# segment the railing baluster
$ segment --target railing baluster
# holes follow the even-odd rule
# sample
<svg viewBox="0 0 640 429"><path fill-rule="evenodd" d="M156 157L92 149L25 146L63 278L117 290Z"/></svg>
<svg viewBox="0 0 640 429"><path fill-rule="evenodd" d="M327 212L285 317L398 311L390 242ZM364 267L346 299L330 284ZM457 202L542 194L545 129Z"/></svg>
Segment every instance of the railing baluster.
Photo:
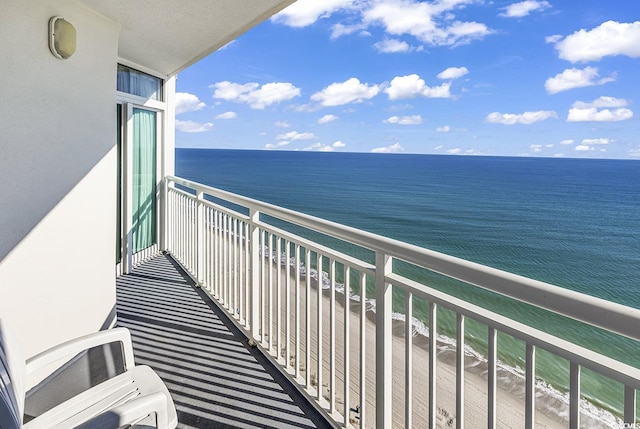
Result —
<svg viewBox="0 0 640 429"><path fill-rule="evenodd" d="M636 389L633 387L625 385L624 388L624 422L632 427L636 426Z"/></svg>
<svg viewBox="0 0 640 429"><path fill-rule="evenodd" d="M267 292L268 294L268 322L269 326L268 331L268 349L271 353L273 349L273 329L274 325L273 304L273 269L273 234L269 233L268 236L268 284Z"/></svg>
<svg viewBox="0 0 640 429"><path fill-rule="evenodd" d="M197 255L197 247L198 243L197 238L197 232L195 227L196 219L196 205L192 196L189 200L189 236L188 240L189 248L189 270L191 274L197 277L196 265L197 263L196 259Z"/></svg>
<svg viewBox="0 0 640 429"><path fill-rule="evenodd" d="M322 312L323 304L322 306L323 299L322 282L323 278L322 273L322 264L323 258L321 254L317 252L317 308L316 312L317 322L317 372L316 380L317 392L317 400L322 401L323 361L323 316Z"/></svg>
<svg viewBox="0 0 640 429"><path fill-rule="evenodd" d="M433 302L429 302L429 429L436 429L437 423L436 390L437 368L437 304Z"/></svg>
<svg viewBox="0 0 640 429"><path fill-rule="evenodd" d="M525 385L525 429L533 429L535 425L535 350L535 346L527 342L526 347L525 365L526 367L525 378L526 376Z"/></svg>
<svg viewBox="0 0 640 429"><path fill-rule="evenodd" d="M489 325L488 330L488 407L487 411L488 419L487 429L495 429L497 424L496 417L496 405L497 393L496 389L497 375L496 371L497 357L497 330Z"/></svg>
<svg viewBox="0 0 640 429"><path fill-rule="evenodd" d="M330 349L329 356L329 387L330 407L329 409L330 413L335 412L335 407L336 373L335 369L336 363L336 312L336 281L335 277L336 273L336 261L330 258L330 321L329 325L330 331L330 340L329 345Z"/></svg>
<svg viewBox="0 0 640 429"><path fill-rule="evenodd" d="M256 342L258 338L259 328L259 324L258 320L259 316L260 294L259 292L261 283L260 278L260 230L256 223L259 221L259 212L256 210L250 210L250 236L247 245L251 249L250 256L250 296L251 298L249 306L251 310L250 322L251 338Z"/></svg>
<svg viewBox="0 0 640 429"><path fill-rule="evenodd" d="M280 237L276 237L276 284L277 326L277 338L276 342L277 352L277 360L281 361L282 357L282 353L284 350L282 343L282 272L281 258L282 250L281 244L282 240Z"/></svg>
<svg viewBox="0 0 640 429"><path fill-rule="evenodd" d="M210 225L211 208L207 206L204 209L204 240L203 271L203 286L209 291L211 291L210 266L210 261L212 260L212 256L210 251L211 241L211 230Z"/></svg>
<svg viewBox="0 0 640 429"><path fill-rule="evenodd" d="M205 246L204 241L205 223L204 214L204 206L202 202L204 195L203 191L198 191L196 195L196 199L195 203L196 207L195 231L196 235L196 256L195 261L196 265L195 269L196 279L199 285L202 285L204 281L204 250Z"/></svg>
<svg viewBox="0 0 640 429"><path fill-rule="evenodd" d="M413 424L412 420L413 414L413 376L412 372L413 366L413 322L413 295L410 291L405 291L405 374L405 428L412 428Z"/></svg>
<svg viewBox="0 0 640 429"><path fill-rule="evenodd" d="M295 377L297 380L300 376L300 289L301 285L300 272L300 246L296 244L294 248L295 256L294 254L295 262L294 266L295 272L295 286L294 309L295 317L294 315L295 325L295 347L294 351L295 357Z"/></svg>
<svg viewBox="0 0 640 429"><path fill-rule="evenodd" d="M392 421L392 320L392 285L386 282L386 275L392 271L392 258L377 251L376 256L376 274L375 278L376 296L376 426L390 429Z"/></svg>
<svg viewBox="0 0 640 429"><path fill-rule="evenodd" d="M284 269L285 281L285 349L285 368L289 368L291 365L290 361L291 357L290 340L291 342L290 325L291 311L290 307L291 301L291 283L290 279L291 275L290 270L290 262L291 252L290 248L291 244L288 240L285 240L285 265Z"/></svg>
<svg viewBox="0 0 640 429"><path fill-rule="evenodd" d="M184 257L184 252L183 248L184 242L184 235L186 224L184 214L185 207L184 202L185 197L183 195L179 195L177 199L178 201L178 206L176 209L176 215L178 219L179 223L177 230L178 237L177 238L177 251L179 259L183 264L185 262Z"/></svg>
<svg viewBox="0 0 640 429"><path fill-rule="evenodd" d="M244 278L244 266L243 262L244 252L244 243L243 239L244 233L244 222L238 218L237 222L236 239L235 241L236 245L237 258L236 289L236 294L237 298L236 305L234 308L235 316L241 325L244 313L243 302L243 293L246 282Z"/></svg>
<svg viewBox="0 0 640 429"><path fill-rule="evenodd" d="M456 318L457 322L456 353L456 429L464 429L464 391L465 359L464 346L465 324L465 317L461 314L458 313Z"/></svg>
<svg viewBox="0 0 640 429"><path fill-rule="evenodd" d="M252 282L251 275L252 271L251 250L252 241L251 234L251 225L247 221L244 225L244 238L245 260L245 273L244 282L245 286L244 293L244 311L245 325L251 323L249 317L251 305L250 306L251 282Z"/></svg>
<svg viewBox="0 0 640 429"><path fill-rule="evenodd" d="M221 274L222 258L221 245L222 239L221 234L222 230L221 221L221 217L222 215L220 211L216 210L215 215L215 253L216 257L214 267L214 278L215 276L214 285L214 293L218 300L222 299L221 298Z"/></svg>
<svg viewBox="0 0 640 429"><path fill-rule="evenodd" d="M344 379L343 401L344 407L344 420L343 427L349 427L350 393L350 322L350 267L345 266L344 273L344 328L343 332L344 342L344 365L343 369Z"/></svg>
<svg viewBox="0 0 640 429"><path fill-rule="evenodd" d="M233 220L231 216L227 214L227 229L226 234L227 244L227 262L226 271L227 275L226 290L226 304L225 308L230 312L232 312L233 304L233 275L234 277L233 269L234 259L233 236Z"/></svg>
<svg viewBox="0 0 640 429"><path fill-rule="evenodd" d="M233 234L232 238L233 254L233 281L232 300L231 311L235 318L237 316L239 311L238 310L239 297L238 296L238 282L240 273L239 266L239 236L239 230L238 219L234 217L233 226Z"/></svg>
<svg viewBox="0 0 640 429"><path fill-rule="evenodd" d="M366 405L366 394L367 390L366 385L366 309L366 275L364 272L360 272L360 317L359 321L360 341L360 363L360 376L359 385L360 407L360 428L366 428L366 409L368 408Z"/></svg>
<svg viewBox="0 0 640 429"><path fill-rule="evenodd" d="M229 296L229 287L228 289L229 281L229 261L230 257L229 252L230 252L229 245L229 231L230 227L229 222L229 216L225 214L223 217L223 256L223 266L222 270L223 276L223 289L222 291L223 307L228 309L230 297Z"/></svg>
<svg viewBox="0 0 640 429"><path fill-rule="evenodd" d="M185 224L183 216L183 195L178 195L176 199L177 204L176 211L176 219L178 223L176 230L177 237L176 238L176 252L177 256L180 261L184 262L182 255L183 228L185 227Z"/></svg>
<svg viewBox="0 0 640 429"><path fill-rule="evenodd" d="M581 368L576 362L570 362L570 388L569 392L570 396L569 417L569 429L580 429L580 410L581 382L580 378Z"/></svg>
<svg viewBox="0 0 640 429"><path fill-rule="evenodd" d="M268 310L267 306L268 300L266 294L269 288L267 283L265 288L265 283L268 279L268 272L269 264L268 260L265 260L265 253L268 248L266 241L268 235L265 230L260 233L260 249L261 253L260 262L261 269L260 278L260 300L261 334L261 343L265 343L265 338L267 334L266 329L265 321L268 315Z"/></svg>
<svg viewBox="0 0 640 429"><path fill-rule="evenodd" d="M311 363L311 275L310 271L311 267L311 251L307 247L305 250L305 386L308 390L310 387Z"/></svg>

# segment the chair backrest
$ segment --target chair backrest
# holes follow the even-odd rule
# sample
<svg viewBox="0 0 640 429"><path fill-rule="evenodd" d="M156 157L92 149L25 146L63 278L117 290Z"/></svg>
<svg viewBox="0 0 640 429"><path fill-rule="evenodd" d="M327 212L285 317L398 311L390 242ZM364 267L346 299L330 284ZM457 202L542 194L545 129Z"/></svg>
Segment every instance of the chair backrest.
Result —
<svg viewBox="0 0 640 429"><path fill-rule="evenodd" d="M24 410L25 392L26 364L19 345L16 339L10 331L4 321L0 318L0 427L3 429L16 429L22 427L22 423Z"/></svg>

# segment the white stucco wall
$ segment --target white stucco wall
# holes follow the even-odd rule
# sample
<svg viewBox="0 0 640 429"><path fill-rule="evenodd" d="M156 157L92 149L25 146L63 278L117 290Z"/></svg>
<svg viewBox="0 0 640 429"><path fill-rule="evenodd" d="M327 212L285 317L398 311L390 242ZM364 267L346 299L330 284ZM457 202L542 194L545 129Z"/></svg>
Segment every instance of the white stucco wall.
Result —
<svg viewBox="0 0 640 429"><path fill-rule="evenodd" d="M109 319L115 304L116 155L115 104L115 85L119 28L117 24L70 0L3 0L0 18L0 38L4 45L0 52L0 314L14 329L27 357L70 338L99 330ZM75 26L77 33L77 51L69 60L59 60L50 53L47 42L48 20L53 15L61 15Z"/></svg>

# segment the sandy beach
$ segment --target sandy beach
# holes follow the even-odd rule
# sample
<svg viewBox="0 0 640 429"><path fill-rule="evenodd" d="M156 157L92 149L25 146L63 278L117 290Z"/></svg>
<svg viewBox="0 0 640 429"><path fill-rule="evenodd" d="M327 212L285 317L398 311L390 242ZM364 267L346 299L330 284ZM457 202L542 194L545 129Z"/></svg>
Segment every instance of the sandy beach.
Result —
<svg viewBox="0 0 640 429"><path fill-rule="evenodd" d="M350 386L348 408L353 409L360 406L361 414L349 411L351 424L355 427L359 426L363 408L366 428L375 428L375 313L368 310L365 322L365 363L366 397L364 402L360 397L359 345L360 341L360 302L350 300L349 323L349 369ZM485 428L487 424L487 390L486 369L479 368L477 360L466 357L464 415L466 428ZM412 340L413 363L412 368L413 389L412 400L413 414L413 427L428 428L429 372L429 356L428 343L415 335ZM450 364L451 360L447 350L439 347L437 367L437 427L444 428L456 427L456 388L455 365ZM405 428L405 342L403 321L394 321L392 362L393 370L393 428ZM335 373L334 378L335 409L341 414L344 409L345 350L344 339L345 311L343 294L335 293ZM524 428L524 410L523 389L504 390L498 377L497 410L497 428ZM283 268L280 274L281 298L280 356L283 363L286 355L285 344L285 312L286 278L289 273L290 289L290 321L289 362L292 370L295 364L295 270L288 273ZM325 289L322 294L322 355L323 367L320 375L324 400L330 401L331 395L330 350L331 346L330 331L331 299L329 290ZM317 352L317 281L311 278L310 293L310 378L313 391L317 385L318 377ZM300 312L300 365L302 379L306 376L305 357L305 277L301 275L299 292ZM272 348L275 353L277 341L277 312L278 306L277 291L278 273L275 267L272 272L272 295L273 303ZM564 428L569 423L556 416L552 417L536 409L535 419L537 428ZM266 319L263 347L268 348L269 320L268 308L264 306ZM263 274L266 285L269 270L265 268ZM268 295L265 291L264 301L268 305Z"/></svg>

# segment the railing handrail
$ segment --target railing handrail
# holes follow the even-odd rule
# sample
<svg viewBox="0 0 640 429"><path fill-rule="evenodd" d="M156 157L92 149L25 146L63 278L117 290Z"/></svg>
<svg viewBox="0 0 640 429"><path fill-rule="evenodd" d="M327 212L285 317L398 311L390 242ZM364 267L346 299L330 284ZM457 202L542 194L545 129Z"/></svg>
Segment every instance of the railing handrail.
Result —
<svg viewBox="0 0 640 429"><path fill-rule="evenodd" d="M482 288L622 335L640 341L640 310L547 283L476 263L362 230L250 198L174 176L166 176L166 180L189 188L280 219L371 250Z"/></svg>

